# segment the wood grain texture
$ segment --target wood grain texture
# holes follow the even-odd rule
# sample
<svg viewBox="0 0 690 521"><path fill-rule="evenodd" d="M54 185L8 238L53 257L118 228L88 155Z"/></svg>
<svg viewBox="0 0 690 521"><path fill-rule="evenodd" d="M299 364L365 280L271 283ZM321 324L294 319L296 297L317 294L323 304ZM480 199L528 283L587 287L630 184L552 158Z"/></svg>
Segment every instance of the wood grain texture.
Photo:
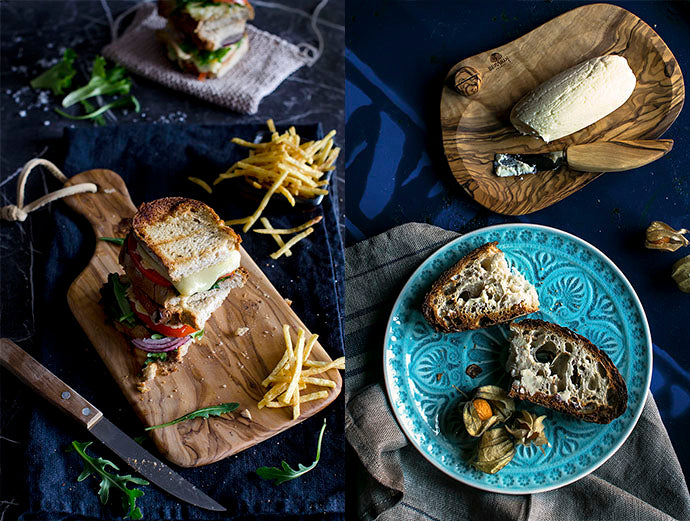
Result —
<svg viewBox="0 0 690 521"><path fill-rule="evenodd" d="M494 212L511 215L527 214L547 207L575 192L602 174L576 172L566 167L554 172L546 172L528 176L499 178L492 173L494 153L541 153L561 150L571 144L613 140L656 139L673 123L683 106L685 89L681 70L669 48L650 27L633 14L619 7L607 4L592 4L569 11L508 44L462 60L449 71L441 95L441 120L444 151L455 179L473 199ZM510 110L519 99L538 85L558 73L585 60L608 54L618 54L626 58L637 79L636 88L625 104L602 120L573 134L547 144L537 137L520 135L509 122ZM454 87L456 71L466 67L475 68L482 76L481 89L470 97L459 94ZM621 187L628 181L621 177Z"/></svg>
<svg viewBox="0 0 690 521"><path fill-rule="evenodd" d="M117 261L118 247L98 240L89 266L74 281L68 291L68 303L74 315L145 426L164 423L196 409L225 402L237 402L241 405L233 416L191 420L169 427L152 431L150 435L163 456L172 462L185 467L205 465L239 452L279 433L322 410L338 396L342 387L342 378L337 370L330 370L327 375L337 383L326 399L303 404L301 417L293 422L290 409L258 409L256 405L266 391L260 384L283 355L282 323L290 323L296 339L296 327L308 330L246 252L242 249L241 265L249 272L249 279L244 288L232 290L229 297L206 324L204 338L191 346L178 370L149 383L150 391L143 394L136 389L144 355L108 323L99 301L99 291L111 272L123 272ZM97 236L123 236L136 209L121 178L109 170L92 170L72 177L67 185L93 181L99 188L97 193L76 195L65 200L69 206L88 220ZM326 361L332 360L318 342L310 359ZM240 327L250 327L245 335L237 336L233 333ZM252 421L238 414L245 409L249 410Z"/></svg>
<svg viewBox="0 0 690 521"><path fill-rule="evenodd" d="M669 152L673 146L673 140L630 140L626 141L613 141L585 143L568 147L566 151L567 163L572 170L591 172L595 171L608 172L616 172L625 171L640 167L655 161Z"/></svg>

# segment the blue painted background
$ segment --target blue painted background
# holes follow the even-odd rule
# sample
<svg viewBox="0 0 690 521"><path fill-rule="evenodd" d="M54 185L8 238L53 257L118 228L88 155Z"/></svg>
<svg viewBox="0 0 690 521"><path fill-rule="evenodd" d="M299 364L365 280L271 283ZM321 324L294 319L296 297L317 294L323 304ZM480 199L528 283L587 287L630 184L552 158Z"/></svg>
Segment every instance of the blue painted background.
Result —
<svg viewBox="0 0 690 521"><path fill-rule="evenodd" d="M663 137L675 140L674 150L661 160L632 172L604 175L572 196L551 207L526 216L512 217L497 215L472 201L454 180L444 158L440 133L439 108L442 82L449 69L460 60L508 42L584 2L498 2L348 0L346 43L346 164L347 186L346 212L347 244L352 244L402 223L413 221L426 222L461 232L503 222L531 222L555 227L573 233L597 247L616 263L635 288L647 313L654 343L654 366L652 389L686 475L690 467L690 453L682 446L690 420L690 294L681 293L669 276L672 262L690 253L690 247L671 253L644 249L644 230L652 220L662 220L677 228L690 226L690 115L687 106ZM651 25L670 47L687 78L690 70L690 2L636 2L615 2Z"/></svg>

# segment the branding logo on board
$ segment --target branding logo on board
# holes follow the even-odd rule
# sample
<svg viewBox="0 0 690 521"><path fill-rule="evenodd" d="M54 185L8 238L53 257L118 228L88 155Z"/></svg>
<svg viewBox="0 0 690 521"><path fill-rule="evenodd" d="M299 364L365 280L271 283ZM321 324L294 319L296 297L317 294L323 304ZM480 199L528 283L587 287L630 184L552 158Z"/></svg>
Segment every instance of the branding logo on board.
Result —
<svg viewBox="0 0 690 521"><path fill-rule="evenodd" d="M488 68L489 71L492 71L496 69L500 68L506 64L511 62L510 57L505 57L499 53L493 53L490 57L491 64Z"/></svg>

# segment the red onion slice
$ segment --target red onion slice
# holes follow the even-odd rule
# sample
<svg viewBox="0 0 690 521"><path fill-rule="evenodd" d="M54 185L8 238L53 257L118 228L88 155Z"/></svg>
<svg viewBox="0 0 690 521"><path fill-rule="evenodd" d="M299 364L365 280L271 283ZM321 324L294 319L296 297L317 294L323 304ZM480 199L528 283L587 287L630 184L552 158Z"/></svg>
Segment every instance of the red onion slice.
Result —
<svg viewBox="0 0 690 521"><path fill-rule="evenodd" d="M166 337L162 339L153 339L149 338L141 339L131 339L131 343L136 347L144 351L158 353L171 351L180 347L191 339L189 335L184 337Z"/></svg>
<svg viewBox="0 0 690 521"><path fill-rule="evenodd" d="M240 34L239 36L234 36L229 38L222 43L222 47L229 47L235 44L241 40L244 36L244 34Z"/></svg>

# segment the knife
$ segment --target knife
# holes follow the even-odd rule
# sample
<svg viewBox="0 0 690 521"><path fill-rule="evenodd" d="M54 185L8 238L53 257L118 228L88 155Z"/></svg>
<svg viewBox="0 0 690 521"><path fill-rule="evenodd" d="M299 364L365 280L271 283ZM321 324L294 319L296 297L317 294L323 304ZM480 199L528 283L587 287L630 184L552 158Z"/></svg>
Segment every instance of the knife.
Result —
<svg viewBox="0 0 690 521"><path fill-rule="evenodd" d="M566 165L573 170L585 172L615 172L629 170L643 166L656 160L668 153L673 148L673 140L632 140L630 141L602 141L576 145L571 145L559 151L539 154L514 154L496 153L494 160L494 172L498 177L516 176L554 170Z"/></svg>
<svg viewBox="0 0 690 521"><path fill-rule="evenodd" d="M99 440L116 454L138 473L176 498L201 508L216 511L227 511L224 507L198 489L180 476L164 463L152 455L103 416L100 411L22 349L9 339L0 338L0 363L36 392L83 425Z"/></svg>

